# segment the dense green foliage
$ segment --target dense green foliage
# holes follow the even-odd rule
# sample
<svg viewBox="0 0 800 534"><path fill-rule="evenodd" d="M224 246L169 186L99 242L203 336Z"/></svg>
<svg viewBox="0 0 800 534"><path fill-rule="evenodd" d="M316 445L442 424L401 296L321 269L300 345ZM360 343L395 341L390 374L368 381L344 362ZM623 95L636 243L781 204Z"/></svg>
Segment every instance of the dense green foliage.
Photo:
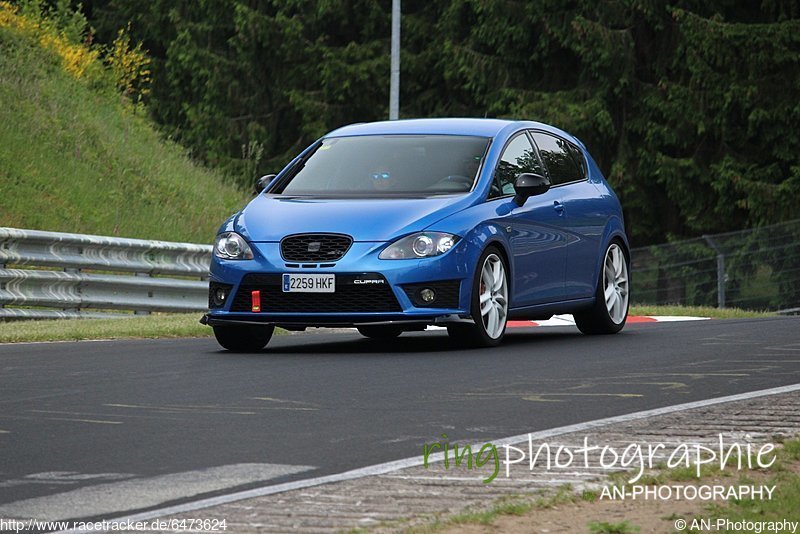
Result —
<svg viewBox="0 0 800 534"><path fill-rule="evenodd" d="M91 77L78 77L66 69L57 51L77 57L88 50L75 48L63 41L49 48L42 46L43 35L32 22L24 28L0 24L0 197L0 226L210 243L219 224L240 206L248 196L231 185L222 183L222 176L193 164L178 145L163 140L138 109L117 93L112 80L104 78L102 65L96 65L97 73Z"/></svg>
<svg viewBox="0 0 800 534"><path fill-rule="evenodd" d="M764 0L760 2L677 0L669 4L655 0L535 0L404 0L403 9L401 117L444 116L489 116L527 118L555 124L581 137L621 197L635 244L761 225L797 217L800 200L800 6L796 0ZM195 156L236 176L241 184L250 184L253 174L277 170L295 152L329 129L348 123L386 118L388 97L390 1L381 0L93 0L85 10L100 42L110 42L127 23L153 57L153 84L148 107L167 133L189 148Z"/></svg>

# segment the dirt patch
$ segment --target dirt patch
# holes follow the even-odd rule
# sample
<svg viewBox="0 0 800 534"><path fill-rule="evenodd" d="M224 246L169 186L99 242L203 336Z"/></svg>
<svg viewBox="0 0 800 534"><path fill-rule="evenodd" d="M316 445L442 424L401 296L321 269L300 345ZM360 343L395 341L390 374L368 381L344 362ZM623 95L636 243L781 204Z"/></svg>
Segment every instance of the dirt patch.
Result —
<svg viewBox="0 0 800 534"><path fill-rule="evenodd" d="M592 522L616 524L626 521L633 527L638 527L640 533L675 533L674 521L679 518L685 518L701 514L704 504L696 501L616 501L605 500L601 501L572 503L560 505L545 509L535 509L522 516L499 516L492 525L455 525L442 531L449 534L464 533L470 534L487 533L566 533L591 532L588 525Z"/></svg>
<svg viewBox="0 0 800 534"><path fill-rule="evenodd" d="M473 524L460 524L449 526L441 531L446 534L525 533L554 533L627 532L634 533L673 534L687 530L685 526L680 529L676 528L676 520L686 520L690 526L693 518L704 519L709 516L708 508L713 504L724 505L725 501L690 500L680 499L658 500L617 500L599 497L593 501L578 500L547 507L535 507L523 515L498 515L491 525ZM746 482L738 477L707 476L698 481L668 483L663 486L695 486L702 485L731 487ZM747 477L746 483L756 485L766 483L769 475L764 471L753 470L741 473ZM594 523L620 526L625 521L629 527L618 530L591 529L590 524ZM800 472L800 461L785 466L787 470L794 473Z"/></svg>

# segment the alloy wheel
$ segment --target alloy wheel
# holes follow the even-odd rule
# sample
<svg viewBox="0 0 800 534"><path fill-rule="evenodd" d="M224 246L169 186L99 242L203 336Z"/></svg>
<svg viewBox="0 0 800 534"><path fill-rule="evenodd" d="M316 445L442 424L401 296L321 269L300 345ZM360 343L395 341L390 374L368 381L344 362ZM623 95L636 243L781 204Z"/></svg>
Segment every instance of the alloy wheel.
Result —
<svg viewBox="0 0 800 534"><path fill-rule="evenodd" d="M610 318L615 324L619 324L624 321L627 313L629 293L628 280L628 269L625 256L619 245L614 243L608 248L604 263L604 294L606 307Z"/></svg>
<svg viewBox="0 0 800 534"><path fill-rule="evenodd" d="M505 328L508 309L508 286L503 261L495 254L491 254L486 257L481 270L481 277L479 287L479 300L481 319L487 335L493 339L500 338Z"/></svg>

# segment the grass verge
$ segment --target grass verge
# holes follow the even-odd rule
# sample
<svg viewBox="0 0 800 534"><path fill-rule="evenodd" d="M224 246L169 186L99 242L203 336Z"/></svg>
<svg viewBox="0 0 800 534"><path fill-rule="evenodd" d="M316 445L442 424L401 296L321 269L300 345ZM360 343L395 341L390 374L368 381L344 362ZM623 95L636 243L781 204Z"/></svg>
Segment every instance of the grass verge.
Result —
<svg viewBox="0 0 800 534"><path fill-rule="evenodd" d="M775 314L767 312L745 310L737 308L725 308L721 309L717 308L707 307L661 306L632 306L630 308L630 315L643 316L686 316L709 317L719 319L742 318L753 318L774 316Z"/></svg>
<svg viewBox="0 0 800 534"><path fill-rule="evenodd" d="M198 322L202 314L198 312L190 314L160 314L148 316L132 316L128 318L69 320L21 321L4 323L0 321L0 343L47 341L68 341L102 339L204 337L212 335L212 330ZM730 318L766 317L771 314L734 309L718 310L714 308L676 307L631 307L630 315L674 315Z"/></svg>
<svg viewBox="0 0 800 534"><path fill-rule="evenodd" d="M68 341L105 339L206 337L212 335L212 329L199 323L202 313L191 313L189 314L162 314L146 316L133 316L129 318L58 320L22 321L0 323L0 343L48 341Z"/></svg>
<svg viewBox="0 0 800 534"><path fill-rule="evenodd" d="M773 468L771 474L764 484L777 486L772 499L744 499L731 501L725 506L714 505L710 507L711 514L714 519L724 519L733 523L742 522L749 523L790 520L795 521L800 520L800 439L794 439L786 442L778 454L779 460Z"/></svg>
<svg viewBox="0 0 800 534"><path fill-rule="evenodd" d="M471 525L479 525L487 527L491 527L498 518L505 516L522 517L536 510L550 509L562 504L576 502L584 497L580 494L575 493L569 484L565 484L557 489L554 493L541 495L511 495L498 498L491 507L477 510L469 510L444 518L437 518L432 524L419 525L410 527L406 530L406 534L433 534L445 530L456 529L460 526Z"/></svg>

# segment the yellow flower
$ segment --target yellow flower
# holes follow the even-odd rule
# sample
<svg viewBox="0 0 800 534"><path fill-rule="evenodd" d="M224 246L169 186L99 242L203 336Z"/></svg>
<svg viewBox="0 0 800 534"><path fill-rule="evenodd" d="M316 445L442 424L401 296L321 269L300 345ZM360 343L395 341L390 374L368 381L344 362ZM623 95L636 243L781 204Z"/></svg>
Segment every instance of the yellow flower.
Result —
<svg viewBox="0 0 800 534"><path fill-rule="evenodd" d="M99 56L98 52L82 45L71 44L68 39L54 28L37 20L32 20L27 16L18 12L16 8L6 1L0 1L0 26L14 28L24 35L36 39L42 47L53 52L60 57L65 70L75 77L80 79L86 75L90 66L98 60Z"/></svg>

